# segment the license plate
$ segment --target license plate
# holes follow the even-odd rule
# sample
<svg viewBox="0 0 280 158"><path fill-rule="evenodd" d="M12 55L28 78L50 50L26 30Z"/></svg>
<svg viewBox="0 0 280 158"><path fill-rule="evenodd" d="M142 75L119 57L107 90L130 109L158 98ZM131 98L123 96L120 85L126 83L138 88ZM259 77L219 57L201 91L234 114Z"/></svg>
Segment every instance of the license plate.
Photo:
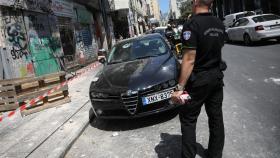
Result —
<svg viewBox="0 0 280 158"><path fill-rule="evenodd" d="M144 97L142 97L142 102L144 106L150 104L162 101L168 99L170 99L174 90L167 90L169 91L162 92L148 96Z"/></svg>

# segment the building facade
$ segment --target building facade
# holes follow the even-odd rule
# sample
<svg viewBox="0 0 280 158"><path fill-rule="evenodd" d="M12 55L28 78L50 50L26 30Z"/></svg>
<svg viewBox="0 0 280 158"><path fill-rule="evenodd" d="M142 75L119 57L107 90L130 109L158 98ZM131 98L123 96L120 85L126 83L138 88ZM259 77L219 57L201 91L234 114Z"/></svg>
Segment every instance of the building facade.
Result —
<svg viewBox="0 0 280 158"><path fill-rule="evenodd" d="M113 39L108 40L108 33L113 32L112 21L108 15L105 19L101 9L102 4L95 0L27 0L0 0L0 57L1 61L0 66L0 79L6 79L26 77L38 76L65 70L74 66L87 64L97 59L97 52L99 48L109 47L106 45L103 43L112 43ZM108 28L106 31L101 28Z"/></svg>
<svg viewBox="0 0 280 158"><path fill-rule="evenodd" d="M149 5L150 3L149 7L150 5L150 10L152 17L158 20L159 22L161 20L160 7L158 1L159 0L150 0Z"/></svg>
<svg viewBox="0 0 280 158"><path fill-rule="evenodd" d="M179 19L181 15L180 12L180 4L182 0L169 0L169 18L172 19Z"/></svg>
<svg viewBox="0 0 280 158"><path fill-rule="evenodd" d="M115 37L118 38L121 36L124 38L133 37L142 34L146 31L147 27L146 17L148 16L147 11L147 1L145 0L114 0L113 6L114 4L113 20L115 28L114 27L115 33Z"/></svg>

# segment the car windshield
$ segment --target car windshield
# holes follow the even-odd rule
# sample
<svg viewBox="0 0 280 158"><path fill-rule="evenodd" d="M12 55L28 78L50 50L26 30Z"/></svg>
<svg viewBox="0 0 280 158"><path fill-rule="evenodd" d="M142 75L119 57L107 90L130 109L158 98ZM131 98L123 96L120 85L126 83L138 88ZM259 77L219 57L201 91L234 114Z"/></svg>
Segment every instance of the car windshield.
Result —
<svg viewBox="0 0 280 158"><path fill-rule="evenodd" d="M263 16L259 16L252 18L255 23L258 23L268 21L276 20L280 20L280 16L274 15L261 15Z"/></svg>
<svg viewBox="0 0 280 158"><path fill-rule="evenodd" d="M152 37L154 38L145 38L132 40L125 42L123 42L114 46L109 55L108 60L108 64L111 64L125 62L140 59L152 57L155 57L161 55L166 54L168 50L166 45L162 39L160 38L156 38Z"/></svg>

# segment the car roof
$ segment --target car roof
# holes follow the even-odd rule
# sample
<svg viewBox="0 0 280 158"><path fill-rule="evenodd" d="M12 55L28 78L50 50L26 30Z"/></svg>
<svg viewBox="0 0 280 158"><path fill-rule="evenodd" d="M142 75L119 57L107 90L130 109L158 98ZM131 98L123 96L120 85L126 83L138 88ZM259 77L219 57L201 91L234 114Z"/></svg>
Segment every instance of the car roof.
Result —
<svg viewBox="0 0 280 158"><path fill-rule="evenodd" d="M132 38L125 39L121 41L117 44L116 45L120 44L125 43L136 40L150 38L156 38L154 37L162 38L162 36L161 35L157 33L152 33L154 34L147 34L136 37L132 37Z"/></svg>
<svg viewBox="0 0 280 158"><path fill-rule="evenodd" d="M257 14L259 15L255 15L244 17L245 18L251 18L251 19L255 17L263 16L268 15L276 15L274 14Z"/></svg>

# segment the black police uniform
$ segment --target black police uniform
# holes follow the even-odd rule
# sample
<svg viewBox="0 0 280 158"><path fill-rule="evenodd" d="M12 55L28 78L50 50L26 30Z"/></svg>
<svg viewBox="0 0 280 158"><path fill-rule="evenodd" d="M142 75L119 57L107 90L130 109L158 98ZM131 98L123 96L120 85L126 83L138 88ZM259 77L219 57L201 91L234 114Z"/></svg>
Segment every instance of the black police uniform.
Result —
<svg viewBox="0 0 280 158"><path fill-rule="evenodd" d="M208 116L208 120L210 131L210 136L207 154L209 158L221 158L224 144L224 129L222 109L223 93L223 73L220 66L222 62L221 51L224 44L224 35L225 29L223 23L217 18L210 13L202 13L193 16L189 21L184 24L182 32L182 49L196 49L196 57L193 71L187 83L186 88L193 100L188 104L181 107L180 116L182 135L182 157L194 158L197 152L196 145L196 127L197 119L200 113L202 105L204 104Z"/></svg>

